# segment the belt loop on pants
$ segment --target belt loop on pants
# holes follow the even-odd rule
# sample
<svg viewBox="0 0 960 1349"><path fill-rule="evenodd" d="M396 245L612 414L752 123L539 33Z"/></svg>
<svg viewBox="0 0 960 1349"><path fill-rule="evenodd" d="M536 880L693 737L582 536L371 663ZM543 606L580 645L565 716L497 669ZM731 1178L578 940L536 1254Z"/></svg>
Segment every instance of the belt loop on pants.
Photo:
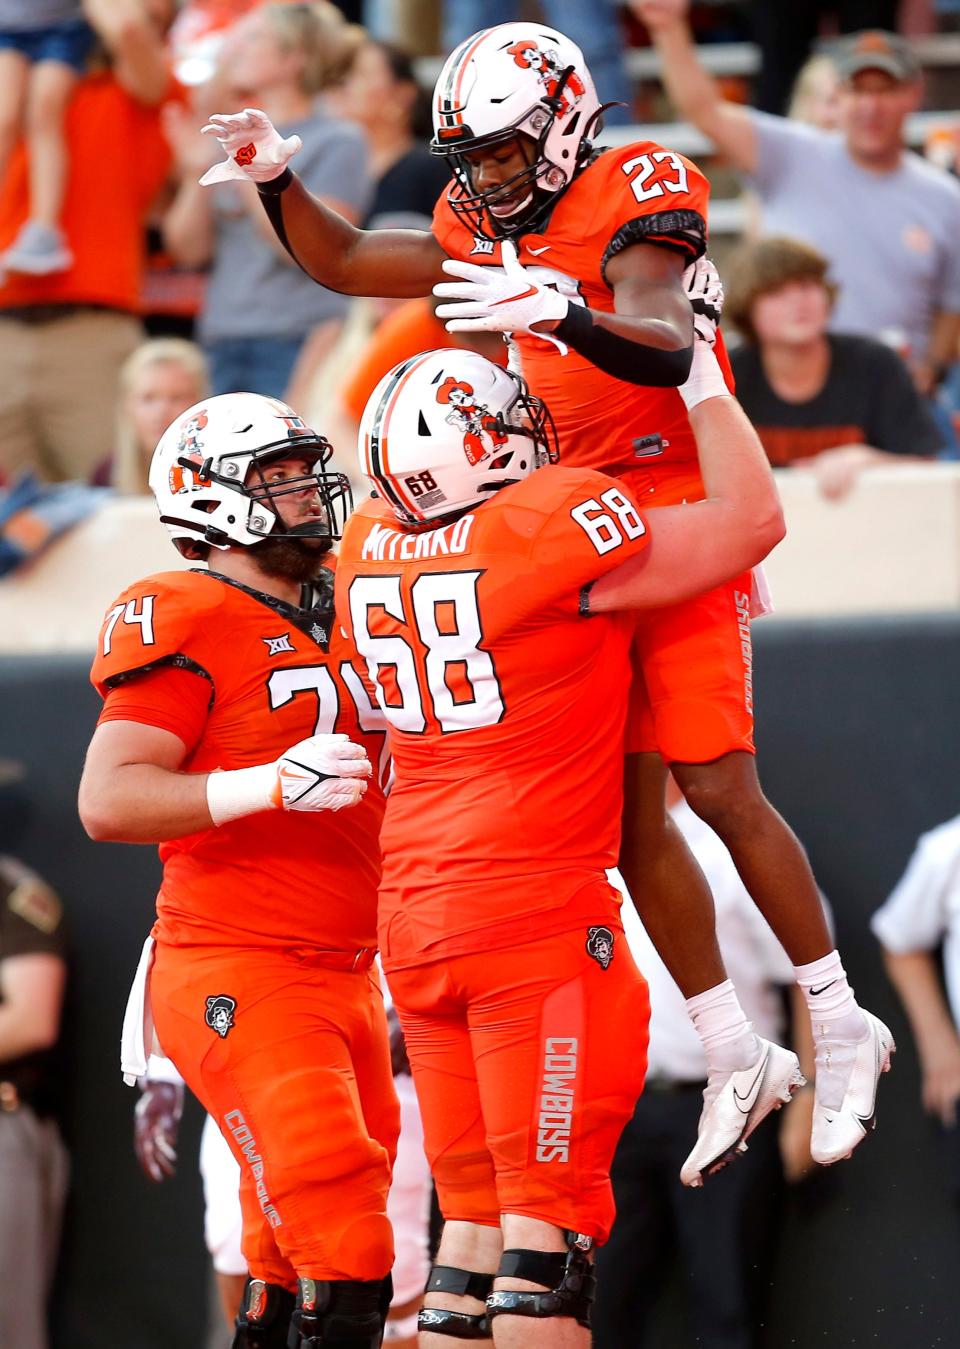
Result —
<svg viewBox="0 0 960 1349"><path fill-rule="evenodd" d="M351 951L324 950L315 948L307 949L298 949L293 953L303 964L341 972L360 973L369 969L374 962L377 948L372 947Z"/></svg>

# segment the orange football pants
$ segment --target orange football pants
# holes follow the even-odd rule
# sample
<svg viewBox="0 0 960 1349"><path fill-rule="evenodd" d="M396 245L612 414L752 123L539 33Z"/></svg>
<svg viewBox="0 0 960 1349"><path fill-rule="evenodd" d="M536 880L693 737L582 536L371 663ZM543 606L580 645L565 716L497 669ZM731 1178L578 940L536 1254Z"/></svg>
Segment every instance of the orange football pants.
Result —
<svg viewBox="0 0 960 1349"><path fill-rule="evenodd" d="M536 941L387 972L401 1021L424 1123L425 1144L444 1218L498 1226L501 1213L521 1214L606 1241L615 1213L609 1173L616 1146L642 1089L646 1066L649 1003L646 984L631 958L606 880L598 883L597 915L591 923Z"/></svg>
<svg viewBox="0 0 960 1349"><path fill-rule="evenodd" d="M399 1129L399 1110L393 1084L383 1001L376 969L350 973L322 967L311 953L234 948L179 948L158 942L149 987L158 1039L206 1110L214 1117L241 1168L242 1248L252 1276L295 1290L298 1276L324 1280L377 1280L389 1273L395 1252L385 1206Z"/></svg>
<svg viewBox="0 0 960 1349"><path fill-rule="evenodd" d="M753 729L752 651L749 616L753 578L748 571L732 581L682 603L639 613L631 655L633 677L625 736L626 753L659 752L666 762L707 763L731 751L755 752ZM672 469L662 464L655 475L643 469L621 474L631 496L648 516L655 535L657 507L703 499L703 487L696 467L679 464Z"/></svg>

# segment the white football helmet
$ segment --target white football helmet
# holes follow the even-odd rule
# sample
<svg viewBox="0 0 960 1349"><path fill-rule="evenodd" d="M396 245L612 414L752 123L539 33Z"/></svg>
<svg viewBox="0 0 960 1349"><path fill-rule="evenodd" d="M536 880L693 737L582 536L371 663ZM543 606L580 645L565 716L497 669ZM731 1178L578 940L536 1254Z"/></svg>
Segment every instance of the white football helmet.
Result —
<svg viewBox="0 0 960 1349"><path fill-rule="evenodd" d="M153 455L148 482L157 502L162 520L175 542L189 540L221 549L236 545L249 546L268 538L339 538L353 503L348 480L343 474L325 471L333 453L329 442L305 424L291 408L277 399L249 393L237 393L205 398L182 413L164 432ZM302 490L312 483L321 497L325 517L285 530L275 507L277 497ZM314 473L275 485L266 485L262 470L269 463L292 456L313 459Z"/></svg>
<svg viewBox="0 0 960 1349"><path fill-rule="evenodd" d="M474 232L504 238L529 229L569 183L591 151L590 137L602 128L602 109L580 48L556 30L536 23L512 22L477 32L455 49L444 65L435 88L433 103L434 134L431 151L448 159L456 182L449 195L452 210L465 216ZM466 154L512 140L523 134L531 141L529 166L492 190L477 192L474 187ZM520 203L513 215L492 217L488 207L513 196L528 186L533 200Z"/></svg>
<svg viewBox="0 0 960 1349"><path fill-rule="evenodd" d="M530 394L522 378L473 352L456 348L421 353L397 365L383 377L367 402L359 428L359 465L406 527L452 516L487 500L496 490L522 479L538 467L558 459L554 426L544 403Z"/></svg>

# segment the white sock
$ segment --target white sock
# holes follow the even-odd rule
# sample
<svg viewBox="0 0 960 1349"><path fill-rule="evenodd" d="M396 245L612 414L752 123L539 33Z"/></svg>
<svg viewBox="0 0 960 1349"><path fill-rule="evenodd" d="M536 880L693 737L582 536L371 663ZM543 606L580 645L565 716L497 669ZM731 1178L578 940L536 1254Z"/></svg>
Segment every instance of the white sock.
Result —
<svg viewBox="0 0 960 1349"><path fill-rule="evenodd" d="M821 959L794 968L797 981L803 992L810 1014L815 1043L822 1038L860 1042L867 1032L866 1021L855 1000L853 991L850 987L838 953L836 949Z"/></svg>
<svg viewBox="0 0 960 1349"><path fill-rule="evenodd" d="M760 1046L751 1024L746 1018L731 980L727 981L686 1000L686 1007L703 1046L709 1073L729 1073L747 1068L756 1061L760 1052Z"/></svg>

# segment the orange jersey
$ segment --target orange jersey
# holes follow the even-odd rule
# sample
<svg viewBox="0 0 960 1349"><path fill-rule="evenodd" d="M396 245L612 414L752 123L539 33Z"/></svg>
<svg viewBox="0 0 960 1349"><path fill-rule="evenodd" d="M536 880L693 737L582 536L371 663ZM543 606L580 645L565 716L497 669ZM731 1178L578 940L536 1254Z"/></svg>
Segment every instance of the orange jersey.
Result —
<svg viewBox="0 0 960 1349"><path fill-rule="evenodd" d="M561 196L542 232L525 234L516 240L519 260L542 283L553 285L560 293L599 312L614 312L613 291L605 273L608 260L634 243L648 242L673 249L692 262L705 251L709 186L705 177L690 160L647 141L600 153ZM571 348L565 357L549 342L525 333L516 337L525 377L533 393L544 400L556 423L564 466L592 467L618 476L632 469L638 475L630 479L637 493L647 489L658 476L680 476L699 484L696 445L683 401L674 388L648 388L610 376ZM436 206L432 233L449 256L481 265L501 265L500 245L473 234L465 221L453 213L445 193ZM652 435L661 437L663 450L641 442Z"/></svg>
<svg viewBox="0 0 960 1349"><path fill-rule="evenodd" d="M188 748L181 771L197 773L241 768L274 760L293 744L315 733L342 732L366 747L375 775L359 805L335 813L263 812L160 845L163 880L158 902L158 937L166 942L352 949L375 946L376 889L379 877L378 835L385 801L376 774L385 746L384 718L365 691L356 658L335 627L329 602L333 575L322 577L328 606L304 611L203 570L155 574L123 591L105 617L90 678L106 701L101 719L141 721L178 734Z"/></svg>
<svg viewBox="0 0 960 1349"><path fill-rule="evenodd" d="M381 836L384 860L380 915L381 948L387 968L499 943L506 929L544 935L550 915L616 861L619 843L623 729L630 674L628 652L633 616L581 617L581 588L646 547L646 525L620 487L593 471L547 467L508 487L450 525L415 533L401 530L390 508L378 499L366 502L350 519L341 544L336 587L337 618L363 658L388 722L396 777Z"/></svg>

